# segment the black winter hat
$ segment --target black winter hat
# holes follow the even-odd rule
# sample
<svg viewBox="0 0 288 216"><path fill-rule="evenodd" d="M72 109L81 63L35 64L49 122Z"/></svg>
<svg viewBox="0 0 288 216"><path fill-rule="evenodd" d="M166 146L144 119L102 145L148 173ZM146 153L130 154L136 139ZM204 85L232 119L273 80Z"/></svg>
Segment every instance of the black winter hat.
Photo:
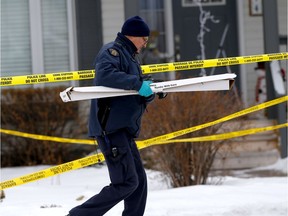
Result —
<svg viewBox="0 0 288 216"><path fill-rule="evenodd" d="M142 18L138 16L134 16L126 20L122 27L121 33L124 35L131 36L141 37L145 37L150 35L150 30L148 26Z"/></svg>

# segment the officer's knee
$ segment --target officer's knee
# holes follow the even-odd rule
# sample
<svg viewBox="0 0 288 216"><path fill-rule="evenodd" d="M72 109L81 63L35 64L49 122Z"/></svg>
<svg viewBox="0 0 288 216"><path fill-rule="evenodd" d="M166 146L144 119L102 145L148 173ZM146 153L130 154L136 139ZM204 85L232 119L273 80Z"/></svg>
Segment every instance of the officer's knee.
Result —
<svg viewBox="0 0 288 216"><path fill-rule="evenodd" d="M127 181L127 193L130 194L132 193L137 189L139 185L139 181L137 177L136 176L132 178Z"/></svg>

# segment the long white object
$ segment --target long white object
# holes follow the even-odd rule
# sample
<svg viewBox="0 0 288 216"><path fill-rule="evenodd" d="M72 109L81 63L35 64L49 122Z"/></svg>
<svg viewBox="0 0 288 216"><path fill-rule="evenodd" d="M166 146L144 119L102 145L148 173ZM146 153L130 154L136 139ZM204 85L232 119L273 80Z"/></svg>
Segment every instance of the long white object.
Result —
<svg viewBox="0 0 288 216"><path fill-rule="evenodd" d="M280 65L279 61L272 61L270 62L270 66L272 77L272 79L276 93L279 95L285 95L285 85L282 77Z"/></svg>
<svg viewBox="0 0 288 216"><path fill-rule="evenodd" d="M231 86L233 85L236 74L230 73L225 74L200 77L184 79L170 81L160 82L150 84L151 89L155 93L162 92L166 93L173 92L179 92L202 91L209 91L230 90ZM134 90L126 90L107 87L101 86L90 86L88 87L70 87L60 93L60 96L63 102L86 100L98 98L114 97L119 96L135 95L140 94Z"/></svg>

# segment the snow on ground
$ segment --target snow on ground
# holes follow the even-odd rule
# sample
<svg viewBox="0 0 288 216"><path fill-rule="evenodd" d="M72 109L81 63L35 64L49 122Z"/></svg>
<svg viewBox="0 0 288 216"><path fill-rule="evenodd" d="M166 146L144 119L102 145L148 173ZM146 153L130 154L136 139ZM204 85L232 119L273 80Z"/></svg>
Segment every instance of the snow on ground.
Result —
<svg viewBox="0 0 288 216"><path fill-rule="evenodd" d="M169 188L167 182L161 173L149 170L147 171L149 190L145 216L287 216L288 208L288 180L287 176L277 177L263 177L243 178L232 176L221 177L221 184L213 185L214 184L177 188L175 189ZM11 188L5 190L6 197L0 204L0 216L65 216L71 208L80 204L90 197L100 191L102 187L109 183L109 179L106 167L89 167L65 173L45 179ZM1 168L1 181L24 175L47 168L47 166L35 166L33 167L7 168ZM275 170L287 173L287 159L285 160L280 160L274 165L268 167L256 168L260 170ZM121 215L124 203L120 203L104 216L117 216Z"/></svg>

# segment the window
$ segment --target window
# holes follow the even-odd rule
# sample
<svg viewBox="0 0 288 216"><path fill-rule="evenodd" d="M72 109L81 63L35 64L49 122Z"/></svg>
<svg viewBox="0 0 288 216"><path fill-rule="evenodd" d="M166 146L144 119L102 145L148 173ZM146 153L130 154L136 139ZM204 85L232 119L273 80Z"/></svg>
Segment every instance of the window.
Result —
<svg viewBox="0 0 288 216"><path fill-rule="evenodd" d="M149 26L151 31L149 41L146 48L142 54L142 64L155 64L169 62L174 61L174 46L172 17L172 13L171 0L139 0L140 11L139 12L140 16L143 17ZM169 72L171 73L157 73L152 75L155 79L170 80L175 80L175 73Z"/></svg>
<svg viewBox="0 0 288 216"><path fill-rule="evenodd" d="M19 75L30 74L32 70L31 59L30 29L29 18L29 0L1 0L1 52L1 67L0 71L2 76L15 76Z"/></svg>
<svg viewBox="0 0 288 216"><path fill-rule="evenodd" d="M140 16L143 17L149 26L151 30L151 36L149 40L150 41L150 45L157 46L160 52L161 52L165 53L166 51L165 46L166 48L165 39L165 31L164 10L164 1L162 0L139 0L140 2Z"/></svg>
<svg viewBox="0 0 288 216"><path fill-rule="evenodd" d="M72 1L66 0L9 0L1 0L1 77L58 72L64 72L76 69L76 64L70 62L74 60L75 47L70 38L74 39L73 29L72 31L73 23L72 6ZM59 85L57 83L53 85Z"/></svg>
<svg viewBox="0 0 288 216"><path fill-rule="evenodd" d="M42 0L41 3L42 18L43 44L44 69L45 72L56 72L69 71L69 41L68 36L67 13L66 0Z"/></svg>

